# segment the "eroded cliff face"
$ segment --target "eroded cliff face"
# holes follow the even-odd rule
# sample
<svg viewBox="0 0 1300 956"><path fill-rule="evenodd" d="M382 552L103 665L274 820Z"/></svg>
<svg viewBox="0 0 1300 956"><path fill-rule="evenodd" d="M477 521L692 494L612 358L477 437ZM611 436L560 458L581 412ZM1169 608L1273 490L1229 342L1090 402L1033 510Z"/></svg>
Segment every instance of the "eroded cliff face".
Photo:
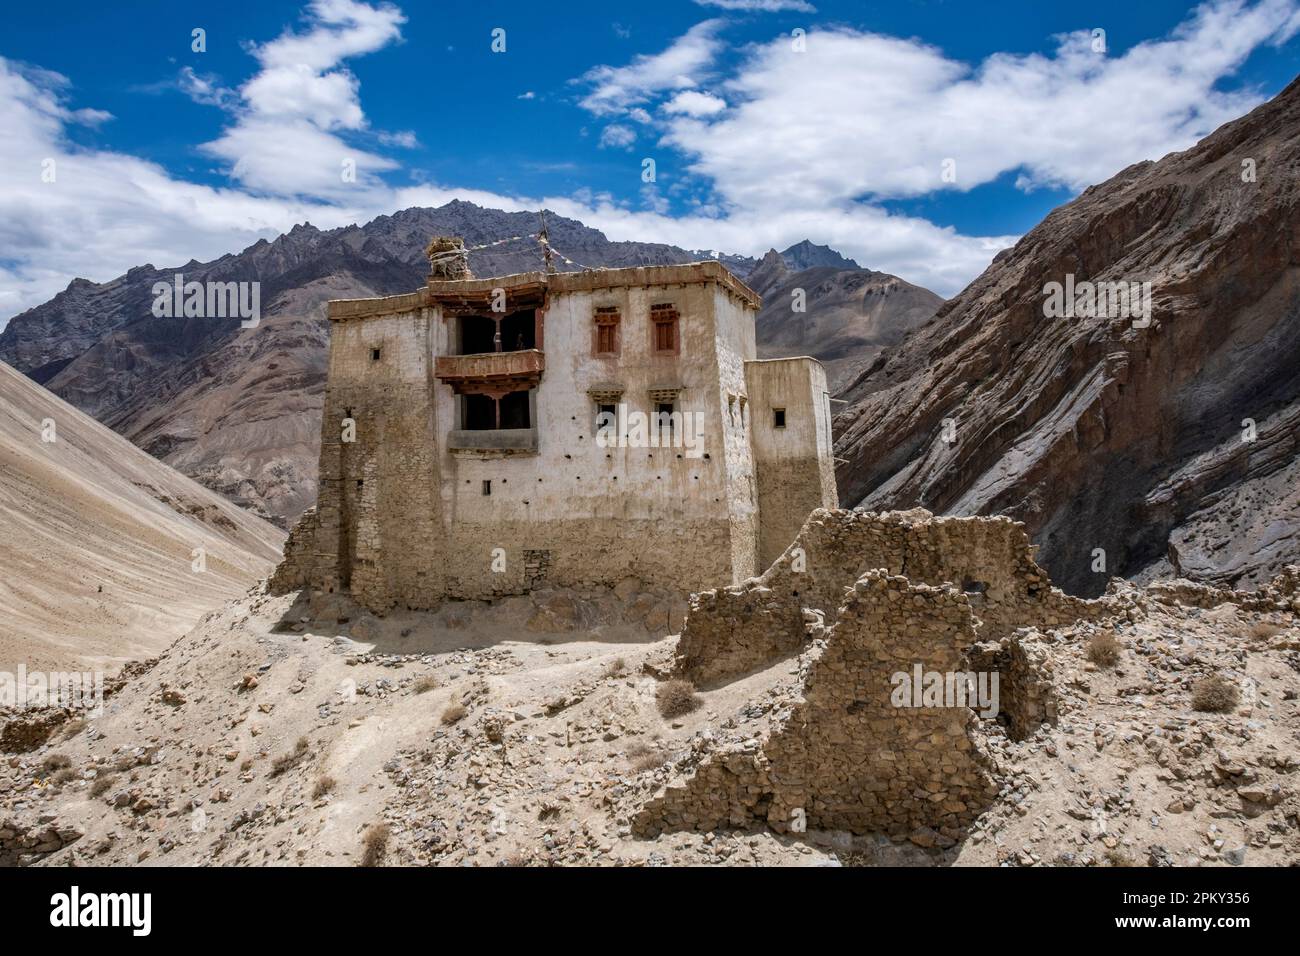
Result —
<svg viewBox="0 0 1300 956"><path fill-rule="evenodd" d="M959 515L1002 513L1023 521L1041 547L1039 559L1066 591L1099 594L1110 575L1181 573L1222 585L1261 584L1294 556L1300 506L1294 478L1300 411L1300 84L1297 80L1270 103L1223 127L1186 152L1135 165L1055 211L900 346L885 353L840 394L850 402L836 419L842 502L877 510L918 506ZM1044 287L1069 276L1080 282L1151 282L1150 325L1122 316L1046 317Z"/></svg>

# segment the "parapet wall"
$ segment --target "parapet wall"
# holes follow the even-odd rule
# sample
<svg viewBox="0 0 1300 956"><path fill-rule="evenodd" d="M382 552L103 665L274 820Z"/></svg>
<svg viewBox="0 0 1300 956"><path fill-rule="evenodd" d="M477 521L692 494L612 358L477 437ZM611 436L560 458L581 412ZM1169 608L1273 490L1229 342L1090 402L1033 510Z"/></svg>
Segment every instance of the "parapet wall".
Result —
<svg viewBox="0 0 1300 956"><path fill-rule="evenodd" d="M927 826L950 840L986 806L995 792L985 757L971 732L978 718L970 706L896 706L894 675L921 665L924 671L957 673L969 671L967 651L977 635L969 597L953 588L916 584L881 571L870 571L852 584L836 622L803 658L803 691L759 741L735 741L703 756L687 776L662 790L639 811L633 825L643 835L680 828L702 830L764 823L781 832L805 827L905 835Z"/></svg>
<svg viewBox="0 0 1300 956"><path fill-rule="evenodd" d="M881 513L818 509L809 516L797 538L762 576L737 586L700 592L694 598L677 650L676 671L702 685L729 680L801 650L807 641L805 609L830 619L843 600L846 589L868 570L882 569L917 583L949 585L968 594L980 640L997 640L1024 626L1050 627L1101 614L1103 603L1074 598L1052 587L1046 572L1033 561L1033 550L1021 524L1004 517L937 517L924 510Z"/></svg>

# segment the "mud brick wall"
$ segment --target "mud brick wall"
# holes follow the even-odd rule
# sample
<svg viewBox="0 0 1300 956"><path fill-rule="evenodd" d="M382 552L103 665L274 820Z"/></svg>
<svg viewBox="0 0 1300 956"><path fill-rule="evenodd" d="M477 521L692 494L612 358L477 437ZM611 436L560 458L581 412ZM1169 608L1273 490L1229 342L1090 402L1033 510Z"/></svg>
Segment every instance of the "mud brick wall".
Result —
<svg viewBox="0 0 1300 956"><path fill-rule="evenodd" d="M1105 604L1074 598L1052 587L1047 574L1033 561L1033 550L1021 524L1002 517L937 517L923 510L881 513L820 509L811 514L794 542L761 577L736 586L701 593L694 599L677 651L677 671L703 685L736 677L797 651L805 644L804 607L833 616L847 588L865 571L880 568L919 583L948 584L970 593L981 640L995 639L1024 626L1055 626L1102 614Z"/></svg>
<svg viewBox="0 0 1300 956"><path fill-rule="evenodd" d="M925 826L954 838L990 800L995 791L985 758L971 732L977 717L969 707L895 707L891 677L920 663L926 671L955 672L970 670L966 651L975 639L974 621L967 596L952 588L910 583L906 578L872 570L857 580L826 639L808 652L803 694L756 744L737 740L703 756L690 774L662 790L639 811L634 822L639 833L650 834L672 829L708 829L764 823L783 833L801 809L808 828L903 835Z"/></svg>

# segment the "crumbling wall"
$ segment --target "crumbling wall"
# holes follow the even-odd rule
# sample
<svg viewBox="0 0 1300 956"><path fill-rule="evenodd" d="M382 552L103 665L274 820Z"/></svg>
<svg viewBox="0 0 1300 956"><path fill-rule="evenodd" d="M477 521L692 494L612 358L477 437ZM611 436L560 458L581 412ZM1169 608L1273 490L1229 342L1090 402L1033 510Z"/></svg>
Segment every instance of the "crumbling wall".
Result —
<svg viewBox="0 0 1300 956"><path fill-rule="evenodd" d="M1036 564L1023 524L1004 517L937 517L924 510L882 513L819 509L810 515L796 539L762 576L737 586L702 592L694 600L677 649L677 671L698 683L707 684L733 678L800 650L805 643L804 608L832 617L846 590L865 571L880 568L918 583L949 584L969 594L981 640L995 640L1023 626L1055 627L1104 612L1104 603L1076 599L1052 587L1046 572Z"/></svg>
<svg viewBox="0 0 1300 956"><path fill-rule="evenodd" d="M291 530L284 544L282 560L269 578L268 588L271 594L284 594L307 587L320 576L316 537L319 526L319 515L315 506L305 511Z"/></svg>
<svg viewBox="0 0 1300 956"><path fill-rule="evenodd" d="M969 670L967 650L977 636L970 601L957 589L917 584L882 571L870 571L853 584L835 623L805 656L803 693L760 739L730 741L701 757L690 774L660 791L637 814L634 827L644 835L681 828L702 830L764 823L783 833L799 820L805 827L906 835L924 827L936 832L936 838L951 843L997 792L971 730L978 717L969 706L896 706L894 674L911 674L918 663L926 672L963 673Z"/></svg>

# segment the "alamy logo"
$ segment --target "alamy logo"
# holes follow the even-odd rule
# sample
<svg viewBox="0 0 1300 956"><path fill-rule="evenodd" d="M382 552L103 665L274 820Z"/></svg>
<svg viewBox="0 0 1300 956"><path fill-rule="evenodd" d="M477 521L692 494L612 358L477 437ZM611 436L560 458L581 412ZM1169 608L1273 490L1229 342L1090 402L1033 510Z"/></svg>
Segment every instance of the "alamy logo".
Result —
<svg viewBox="0 0 1300 956"><path fill-rule="evenodd" d="M1063 282L1048 282L1043 286L1044 304L1044 316L1048 318L1082 318L1133 319L1135 327L1144 328L1150 325L1152 298L1152 282L1076 282L1074 274L1066 274Z"/></svg>
<svg viewBox="0 0 1300 956"><path fill-rule="evenodd" d="M104 675L102 671L90 672L28 672L24 663L20 664L16 674L0 670L0 707L24 708L31 707L60 707L87 711L87 716L96 718L102 715L104 694Z"/></svg>
<svg viewBox="0 0 1300 956"><path fill-rule="evenodd" d="M925 671L920 663L916 663L911 673L899 671L891 675L891 684L895 686L890 698L893 706L901 708L947 708L970 707L976 709L982 718L995 717L999 711L999 672L951 672Z"/></svg>
<svg viewBox="0 0 1300 956"><path fill-rule="evenodd" d="M704 448L704 425L703 416L689 412L659 412L651 414L630 409L624 404L619 404L614 411L602 411L597 417L596 443L601 448L682 448L687 458L701 458Z"/></svg>
<svg viewBox="0 0 1300 956"><path fill-rule="evenodd" d="M151 893L81 893L78 886L73 885L69 893L56 893L51 898L50 925L61 928L92 927L130 927L136 937L149 936L151 931Z"/></svg>
<svg viewBox="0 0 1300 956"><path fill-rule="evenodd" d="M154 300L151 311L156 318L240 318L242 328L256 328L260 322L260 281L240 282L197 281L185 282L183 274L177 272L172 283L161 281L151 287Z"/></svg>

